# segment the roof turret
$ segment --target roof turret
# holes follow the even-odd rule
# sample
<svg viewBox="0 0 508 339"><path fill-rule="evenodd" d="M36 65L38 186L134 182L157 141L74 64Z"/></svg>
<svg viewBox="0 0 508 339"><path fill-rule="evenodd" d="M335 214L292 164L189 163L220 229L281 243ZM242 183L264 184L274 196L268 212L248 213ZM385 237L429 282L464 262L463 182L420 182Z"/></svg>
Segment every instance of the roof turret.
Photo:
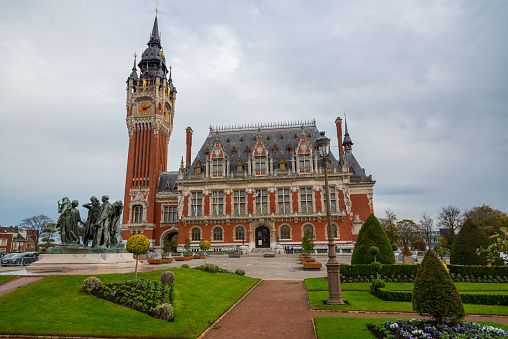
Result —
<svg viewBox="0 0 508 339"><path fill-rule="evenodd" d="M141 78L148 79L153 79L156 77L165 78L168 72L168 68L166 66L166 62L165 58L161 44L161 40L159 31L158 26L157 16L156 15L153 27L147 47L141 56L142 58L138 65L141 70Z"/></svg>
<svg viewBox="0 0 508 339"><path fill-rule="evenodd" d="M345 131L343 143L344 149L345 151L350 152L352 151L352 147L353 143L350 137L348 132L347 125L346 116L344 120L345 124Z"/></svg>
<svg viewBox="0 0 508 339"><path fill-rule="evenodd" d="M134 63L131 74L130 73L129 79L133 79L135 81L139 80L138 79L138 77L136 65L136 59L137 55L135 52L134 57Z"/></svg>

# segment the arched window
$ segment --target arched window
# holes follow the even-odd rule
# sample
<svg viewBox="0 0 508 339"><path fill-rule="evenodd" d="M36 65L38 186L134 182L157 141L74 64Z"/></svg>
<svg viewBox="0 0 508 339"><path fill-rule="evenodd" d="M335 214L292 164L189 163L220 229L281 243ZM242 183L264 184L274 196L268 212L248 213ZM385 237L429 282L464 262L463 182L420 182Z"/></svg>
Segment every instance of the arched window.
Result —
<svg viewBox="0 0 508 339"><path fill-rule="evenodd" d="M238 240L245 240L244 235L245 237L245 228L242 226L237 226L235 230L235 239Z"/></svg>
<svg viewBox="0 0 508 339"><path fill-rule="evenodd" d="M191 240L194 241L200 241L201 239L201 231L199 227L194 227L191 232Z"/></svg>
<svg viewBox="0 0 508 339"><path fill-rule="evenodd" d="M305 232L311 232L309 233L313 234L313 226L309 224L308 224L304 226L303 229L303 234L307 233Z"/></svg>
<svg viewBox="0 0 508 339"><path fill-rule="evenodd" d="M139 205L135 205L137 206L134 206L134 222L139 223L143 222L143 207Z"/></svg>
<svg viewBox="0 0 508 339"><path fill-rule="evenodd" d="M282 225L280 229L280 239L291 239L291 230L290 226L286 225Z"/></svg>
<svg viewBox="0 0 508 339"><path fill-rule="evenodd" d="M213 229L213 240L216 241L222 241L223 239L223 231L221 227L218 226Z"/></svg>

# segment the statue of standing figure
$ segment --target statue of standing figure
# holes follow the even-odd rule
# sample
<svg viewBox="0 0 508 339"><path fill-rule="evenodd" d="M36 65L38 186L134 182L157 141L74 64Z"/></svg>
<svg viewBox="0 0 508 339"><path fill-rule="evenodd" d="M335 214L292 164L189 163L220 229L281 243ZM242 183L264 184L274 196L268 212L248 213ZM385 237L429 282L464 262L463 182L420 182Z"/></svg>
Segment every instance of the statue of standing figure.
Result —
<svg viewBox="0 0 508 339"><path fill-rule="evenodd" d="M111 229L110 240L110 248L115 248L119 247L122 243L121 231L120 226L120 219L123 209L123 205L122 201L118 200L112 206L112 212L110 228Z"/></svg>
<svg viewBox="0 0 508 339"><path fill-rule="evenodd" d="M100 202L94 195L90 199L90 203L83 204L82 206L88 209L88 216L87 220L85 224L85 234L83 238L83 246L88 246L89 241L93 241L95 237L96 231L95 225L100 217L101 209Z"/></svg>
<svg viewBox="0 0 508 339"><path fill-rule="evenodd" d="M56 227L60 229L60 233L61 241L64 246L68 246L77 245L79 242L79 238L77 235L77 227L78 226L74 227L74 222L77 226L76 215L77 211L77 218L79 218L79 212L73 206L68 197L63 197L61 205L59 200L58 203L58 211L60 214Z"/></svg>
<svg viewBox="0 0 508 339"><path fill-rule="evenodd" d="M95 224L96 232L92 245L93 248L99 247L104 248L108 248L110 244L110 230L112 211L112 206L109 200L109 196L105 195L102 198L103 205L101 205L100 216Z"/></svg>

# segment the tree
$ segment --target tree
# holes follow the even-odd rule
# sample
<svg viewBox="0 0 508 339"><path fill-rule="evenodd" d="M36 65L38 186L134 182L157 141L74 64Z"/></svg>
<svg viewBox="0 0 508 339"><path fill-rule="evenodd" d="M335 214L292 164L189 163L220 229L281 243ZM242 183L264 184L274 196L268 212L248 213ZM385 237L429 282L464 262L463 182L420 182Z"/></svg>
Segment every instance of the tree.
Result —
<svg viewBox="0 0 508 339"><path fill-rule="evenodd" d="M428 250L418 270L414 285L412 299L412 309L422 315L428 314L440 322L444 319L459 319L465 316L463 304L459 294L449 274L434 252L432 250Z"/></svg>
<svg viewBox="0 0 508 339"><path fill-rule="evenodd" d="M481 247L487 248L491 243L491 241L483 231L468 218L457 235L453 244L450 255L450 263L456 265L487 265L487 260L485 254L477 255L477 249Z"/></svg>
<svg viewBox="0 0 508 339"><path fill-rule="evenodd" d="M444 258L448 253L449 252L447 247L443 246L437 247L436 245L435 251L436 253L440 258L442 262L444 259Z"/></svg>
<svg viewBox="0 0 508 339"><path fill-rule="evenodd" d="M379 248L375 246L371 246L369 249L369 254L371 254L374 258L374 262L378 261L376 259L376 258L379 253Z"/></svg>
<svg viewBox="0 0 508 339"><path fill-rule="evenodd" d="M508 228L502 226L499 233L494 235L490 237L492 242L487 248L481 247L476 251L478 255L482 254L482 253L486 255L487 260L488 264L486 265L490 266L497 263L501 264L503 260L506 265L507 258L506 260L506 253L508 253ZM505 254L502 260L501 258L501 253Z"/></svg>
<svg viewBox="0 0 508 339"><path fill-rule="evenodd" d="M127 251L134 254L136 258L135 275L134 280L137 280L137 272L139 257L139 255L147 252L150 248L150 244L149 240L145 235L141 234L131 236L127 241L126 246Z"/></svg>
<svg viewBox="0 0 508 339"><path fill-rule="evenodd" d="M420 232L419 227L413 220L405 219L397 222L400 236L403 241L411 244L411 247L413 247L416 240L420 238Z"/></svg>
<svg viewBox="0 0 508 339"><path fill-rule="evenodd" d="M489 205L483 205L478 207L473 207L472 209L465 212L466 217L470 219L474 223L489 237L500 232L500 227L508 227L508 214L507 214L496 209L492 209Z"/></svg>
<svg viewBox="0 0 508 339"><path fill-rule="evenodd" d="M53 223L53 224L49 225L52 227L45 228L43 231L42 229L41 236L45 237L39 240L45 242L45 247L43 251L45 252L49 247L54 247L55 245L54 246L55 239L53 239L54 235L54 233L58 232L57 230L53 228L57 225Z"/></svg>
<svg viewBox="0 0 508 339"><path fill-rule="evenodd" d="M314 242L315 236L311 231L307 230L306 230L303 237L302 238L302 252L306 257L310 257L310 253L314 250Z"/></svg>
<svg viewBox="0 0 508 339"><path fill-rule="evenodd" d="M392 248L388 238L386 235L384 230L377 218L372 213L366 220L360 230L352 255L351 264L369 264L374 261L374 257L369 252L370 247L375 246L379 249L379 253L377 257L382 264L394 264L395 260Z"/></svg>
<svg viewBox="0 0 508 339"><path fill-rule="evenodd" d="M177 234L172 237L170 245L171 249L172 252L175 253L178 251L178 236Z"/></svg>
<svg viewBox="0 0 508 339"><path fill-rule="evenodd" d="M167 257L169 253L171 250L171 241L169 237L169 234L165 234L163 238L163 248L162 246L163 257Z"/></svg>
<svg viewBox="0 0 508 339"><path fill-rule="evenodd" d="M400 237L397 222L397 218L394 212L394 211L389 208L388 207L385 211L385 218L381 218L380 221L387 236L391 245L397 245Z"/></svg>
<svg viewBox="0 0 508 339"><path fill-rule="evenodd" d="M200 244L199 245L201 250L205 252L205 265L206 263L207 252L211 247L211 245L209 241L201 240Z"/></svg>
<svg viewBox="0 0 508 339"><path fill-rule="evenodd" d="M460 209L454 206L450 206L442 207L439 213L437 218L437 222L438 226L446 230L446 236L449 248L453 247L453 244L456 234L463 222L463 218Z"/></svg>
<svg viewBox="0 0 508 339"><path fill-rule="evenodd" d="M185 240L185 244L184 247L185 251L184 256L190 256L192 254L191 251L191 242L190 238L186 238Z"/></svg>
<svg viewBox="0 0 508 339"><path fill-rule="evenodd" d="M418 223L421 234L426 243L430 246L432 238L432 234L434 227L434 219L426 212L424 212L421 218Z"/></svg>
<svg viewBox="0 0 508 339"><path fill-rule="evenodd" d="M51 224L54 224L54 221L50 218L42 214L28 218L22 220L19 228L23 230L26 230L28 234L32 236L35 244L35 251L38 252L39 243L39 239L44 229L50 228Z"/></svg>

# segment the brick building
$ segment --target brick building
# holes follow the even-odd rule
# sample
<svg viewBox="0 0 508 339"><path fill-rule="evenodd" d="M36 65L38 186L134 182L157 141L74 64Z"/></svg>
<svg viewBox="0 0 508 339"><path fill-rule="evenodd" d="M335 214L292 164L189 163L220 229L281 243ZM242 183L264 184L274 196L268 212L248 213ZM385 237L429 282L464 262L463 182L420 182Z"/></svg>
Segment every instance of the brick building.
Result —
<svg viewBox="0 0 508 339"><path fill-rule="evenodd" d="M167 172L167 147L172 130L175 111L176 89L165 63L156 17L148 45L138 65L140 73L136 70L136 61L127 82L127 124L129 132L129 149L126 180L122 236L125 240L133 233L143 233L148 237L156 251L160 251L164 239L177 235L181 246L188 237L193 247L197 247L201 239L210 240L213 248L228 249L244 244L251 250L258 248L274 249L277 244L290 247L300 245L303 232L309 230L315 234L317 248L325 248L327 240L324 183L324 168L317 152L316 141L320 134L315 121L210 128L208 136L194 159L191 159L193 129L186 127L186 162L182 161L178 171ZM375 181L365 173L352 153L352 142L345 123L343 136L341 117L335 120L339 148L338 160L332 153L328 170L329 178L333 232L337 247L346 250L352 249L361 225L373 210L373 188Z"/></svg>
<svg viewBox="0 0 508 339"><path fill-rule="evenodd" d="M0 252L31 252L35 251L35 243L32 236L32 231L19 230L18 226L11 226L7 227L0 227Z"/></svg>

